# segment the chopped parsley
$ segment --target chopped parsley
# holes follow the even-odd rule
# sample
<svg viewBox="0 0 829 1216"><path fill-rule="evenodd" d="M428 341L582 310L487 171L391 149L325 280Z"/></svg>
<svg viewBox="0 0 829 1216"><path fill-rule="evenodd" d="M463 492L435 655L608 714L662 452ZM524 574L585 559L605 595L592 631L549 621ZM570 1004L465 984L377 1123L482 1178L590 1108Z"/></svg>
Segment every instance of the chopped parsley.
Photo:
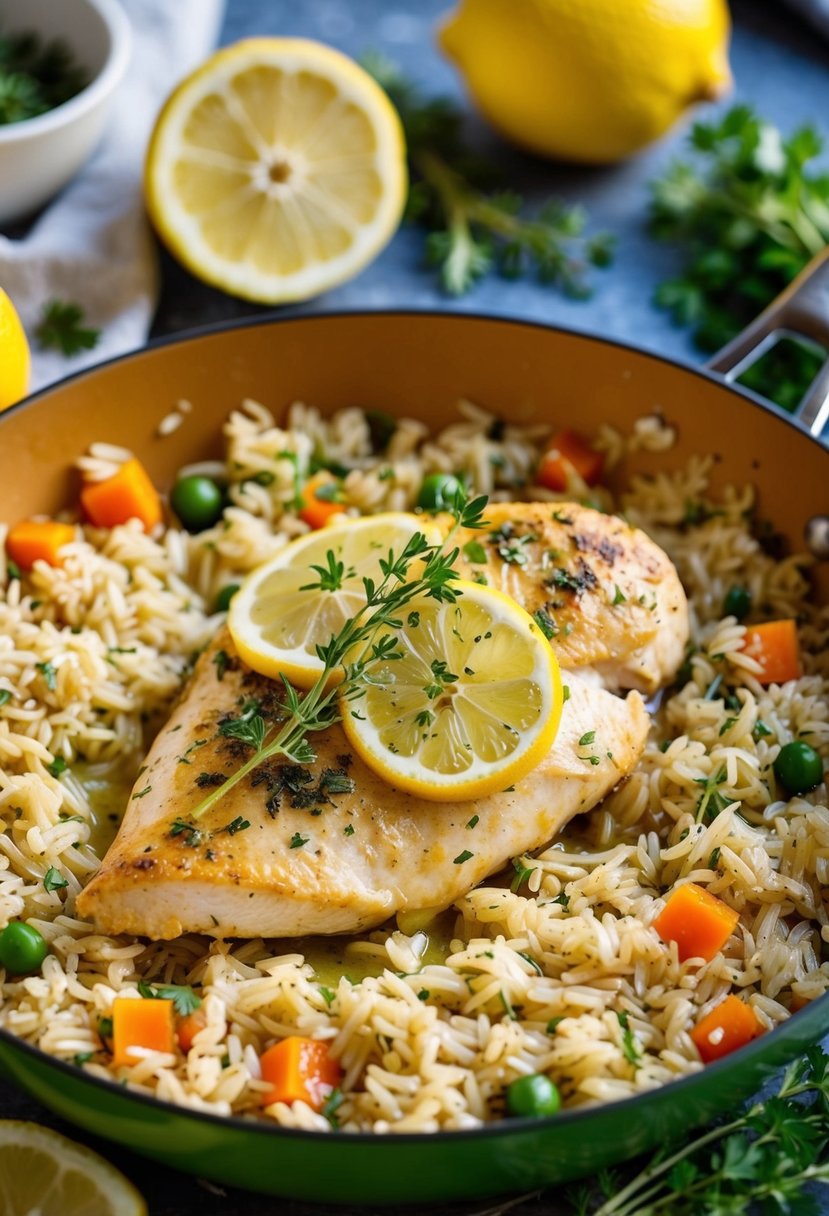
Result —
<svg viewBox="0 0 829 1216"><path fill-rule="evenodd" d="M150 793L153 787L150 783L140 790L131 795L131 800L135 800L140 799Z"/></svg>
<svg viewBox="0 0 829 1216"><path fill-rule="evenodd" d="M142 998L149 999L163 999L172 1000L175 1011L179 1016L186 1016L196 1011L201 1006L202 1001L191 986L169 984L153 985L141 979L138 984L138 991Z"/></svg>
<svg viewBox="0 0 829 1216"><path fill-rule="evenodd" d="M611 602L613 606L617 606L627 601L627 598L618 586L619 585L614 585L614 596Z"/></svg>
<svg viewBox="0 0 829 1216"><path fill-rule="evenodd" d="M468 850L463 850L458 856L454 858L454 864L458 865L462 864L471 859L475 854Z"/></svg>
<svg viewBox="0 0 829 1216"><path fill-rule="evenodd" d="M236 818L218 830L216 834L220 832L225 832L232 837L238 832L247 830L251 826L250 821L238 815Z"/></svg>
<svg viewBox="0 0 829 1216"><path fill-rule="evenodd" d="M478 540L469 540L463 547L464 556L471 562L477 564L486 564L487 560L487 555L483 545Z"/></svg>
<svg viewBox="0 0 829 1216"><path fill-rule="evenodd" d="M227 670L230 664L230 658L222 648L213 656L212 661L216 668L216 675L218 680L222 681Z"/></svg>
<svg viewBox="0 0 829 1216"><path fill-rule="evenodd" d="M622 1031L622 1049L626 1060L634 1066L638 1067L641 1054L641 1048L630 1026L627 1013L617 1011L617 1018Z"/></svg>
<svg viewBox="0 0 829 1216"><path fill-rule="evenodd" d="M184 820L176 818L173 822L169 831L169 835L174 838L180 836L183 838L183 843L189 847L198 847L202 840L202 833L196 826Z"/></svg>
<svg viewBox="0 0 829 1216"><path fill-rule="evenodd" d="M51 662L47 661L45 662L39 662L35 664L36 669L43 675L48 689L53 692L56 688L57 678L57 670Z"/></svg>
<svg viewBox="0 0 829 1216"><path fill-rule="evenodd" d="M55 866L50 866L47 870L43 879L43 885L46 891L50 893L68 887L68 881Z"/></svg>
<svg viewBox="0 0 829 1216"><path fill-rule="evenodd" d="M347 824L343 830L343 834L350 837L350 836L354 835L355 830L353 824Z"/></svg>
<svg viewBox="0 0 829 1216"><path fill-rule="evenodd" d="M476 813L465 825L468 830L474 829L477 825L479 821L479 817Z"/></svg>
<svg viewBox="0 0 829 1216"><path fill-rule="evenodd" d="M308 842L310 838L304 837L298 832L295 832L292 837L289 845L290 849L295 849L304 847Z"/></svg>
<svg viewBox="0 0 829 1216"><path fill-rule="evenodd" d="M526 883L537 867L528 867L524 865L522 858L512 858L512 864L516 873L512 881L510 889L513 893L517 893L522 884Z"/></svg>
<svg viewBox="0 0 829 1216"><path fill-rule="evenodd" d="M533 618L545 637L549 640L553 638L558 634L559 630L555 621L545 608L540 608L533 613Z"/></svg>
<svg viewBox="0 0 829 1216"><path fill-rule="evenodd" d="M0 689L0 706L4 705L10 701L12 694L10 690L6 689Z"/></svg>
<svg viewBox="0 0 829 1216"><path fill-rule="evenodd" d="M68 768L66 760L61 756L57 756L46 766L47 770L52 776L56 778Z"/></svg>

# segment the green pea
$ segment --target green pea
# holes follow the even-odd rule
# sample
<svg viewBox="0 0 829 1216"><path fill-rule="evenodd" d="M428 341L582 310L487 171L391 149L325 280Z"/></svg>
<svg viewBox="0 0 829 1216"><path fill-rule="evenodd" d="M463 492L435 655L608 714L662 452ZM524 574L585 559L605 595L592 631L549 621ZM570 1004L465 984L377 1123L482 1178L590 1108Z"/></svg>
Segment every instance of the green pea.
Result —
<svg viewBox="0 0 829 1216"><path fill-rule="evenodd" d="M723 614L727 616L733 616L739 621L743 620L750 612L752 604L752 598L750 590L744 586L735 584L728 589L723 602Z"/></svg>
<svg viewBox="0 0 829 1216"><path fill-rule="evenodd" d="M204 476L192 475L182 478L176 482L170 497L171 506L184 528L191 533L199 532L214 525L221 517L224 505L222 490L213 480Z"/></svg>
<svg viewBox="0 0 829 1216"><path fill-rule="evenodd" d="M532 1074L518 1078L511 1083L506 1090L506 1106L511 1114L519 1116L540 1117L553 1115L559 1110L561 1103L559 1092L554 1083L545 1074Z"/></svg>
<svg viewBox="0 0 829 1216"><path fill-rule="evenodd" d="M230 606L230 602L241 586L235 583L231 583L224 586L217 595L214 607L214 611L219 612L227 612Z"/></svg>
<svg viewBox="0 0 829 1216"><path fill-rule="evenodd" d="M815 788L823 780L823 764L821 756L808 744L800 739L784 744L773 764L775 774L790 795L803 794Z"/></svg>
<svg viewBox="0 0 829 1216"><path fill-rule="evenodd" d="M456 496L462 489L461 483L453 474L434 473L426 476L423 481L418 495L417 506L427 511L436 512L450 509L454 502Z"/></svg>
<svg viewBox="0 0 829 1216"><path fill-rule="evenodd" d="M49 951L45 940L38 930L25 922L13 921L8 924L0 935L0 964L12 975L27 975L38 971Z"/></svg>

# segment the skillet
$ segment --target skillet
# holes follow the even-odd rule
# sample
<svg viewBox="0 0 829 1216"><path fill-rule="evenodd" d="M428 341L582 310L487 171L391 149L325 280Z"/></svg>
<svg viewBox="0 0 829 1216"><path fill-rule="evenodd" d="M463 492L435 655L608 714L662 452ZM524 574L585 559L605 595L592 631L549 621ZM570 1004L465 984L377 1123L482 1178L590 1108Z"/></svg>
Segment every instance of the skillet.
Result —
<svg viewBox="0 0 829 1216"><path fill-rule="evenodd" d="M294 399L306 400L328 413L349 405L417 416L435 430L453 419L458 397L467 397L513 421L570 425L590 435L604 421L628 431L639 416L657 411L678 430L678 443L666 454L636 453L616 476L677 468L696 452L715 455L714 489L729 482L755 485L759 517L770 519L793 551L808 545L819 559L829 559L829 452L817 439L829 414L829 364L820 372L794 420L731 382L782 332L794 331L829 345L829 250L705 370L692 369L618 343L532 323L454 314L400 312L257 319L159 343L71 378L24 401L0 416L0 518L13 521L31 514L54 511L77 498L70 462L94 440L133 448L162 490L169 490L179 466L218 455L221 423L241 398L255 397L279 417ZM513 1119L474 1131L427 1135L318 1134L185 1110L89 1076L0 1030L0 1071L72 1124L183 1170L234 1186L323 1203L425 1203L529 1190L589 1173L683 1134L753 1093L773 1072L822 1036L829 1021L829 993L765 1036L701 1071L657 1090L603 1106L542 1119ZM185 425L163 438L157 425L182 397L194 403ZM829 561L815 567L815 595L829 602Z"/></svg>

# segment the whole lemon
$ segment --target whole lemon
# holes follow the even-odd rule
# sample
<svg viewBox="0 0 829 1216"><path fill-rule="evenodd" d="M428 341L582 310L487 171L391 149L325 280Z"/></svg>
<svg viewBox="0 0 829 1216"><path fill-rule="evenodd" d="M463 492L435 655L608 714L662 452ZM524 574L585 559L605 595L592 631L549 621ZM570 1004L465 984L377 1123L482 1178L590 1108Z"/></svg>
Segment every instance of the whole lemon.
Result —
<svg viewBox="0 0 829 1216"><path fill-rule="evenodd" d="M30 372L30 355L28 343L21 322L9 296L0 287L0 411L24 397L28 391Z"/></svg>
<svg viewBox="0 0 829 1216"><path fill-rule="evenodd" d="M484 115L503 135L535 153L560 159L598 164L618 161L662 135L693 102L718 97L731 83L727 52L730 23L726 0L462 0L439 32L439 42L464 75L469 91Z"/></svg>

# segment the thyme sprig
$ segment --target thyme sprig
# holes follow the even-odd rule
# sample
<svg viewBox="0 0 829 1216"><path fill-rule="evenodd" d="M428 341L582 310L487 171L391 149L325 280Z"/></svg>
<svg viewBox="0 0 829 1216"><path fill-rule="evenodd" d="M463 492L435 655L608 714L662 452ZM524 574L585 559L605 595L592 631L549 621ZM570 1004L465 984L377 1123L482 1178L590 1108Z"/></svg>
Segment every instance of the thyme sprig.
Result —
<svg viewBox="0 0 829 1216"><path fill-rule="evenodd" d="M452 604L461 593L453 584L459 576L454 567L459 550L451 545L458 528L475 529L485 526L482 517L488 500L484 495L470 500L461 486L450 508L454 524L440 544L430 544L423 532L415 532L397 555L391 550L379 561L381 579L362 578L366 602L329 641L315 648L324 668L312 687L304 693L298 692L283 675L284 716L270 729L256 702L246 705L238 716L221 722L219 734L249 746L253 755L196 806L191 817L200 819L245 777L274 756L283 756L290 762L303 765L313 764L317 757L308 735L324 730L340 719L342 705L363 695L371 678L367 667L379 660L394 660L402 656L395 632L403 627L402 609L421 596ZM349 573L329 550L325 565L312 568L319 577L303 589L335 593ZM422 564L416 577L409 579L414 562ZM333 684L331 676L341 668L343 680Z"/></svg>
<svg viewBox="0 0 829 1216"><path fill-rule="evenodd" d="M773 1095L754 1101L730 1121L719 1121L679 1147L663 1146L636 1172L602 1169L592 1182L571 1187L568 1197L577 1216L738 1216L753 1211L782 1216L818 1211L808 1187L829 1182L829 1056L817 1045L786 1069ZM502 1216L539 1195L538 1190L488 1208L474 1216Z"/></svg>

